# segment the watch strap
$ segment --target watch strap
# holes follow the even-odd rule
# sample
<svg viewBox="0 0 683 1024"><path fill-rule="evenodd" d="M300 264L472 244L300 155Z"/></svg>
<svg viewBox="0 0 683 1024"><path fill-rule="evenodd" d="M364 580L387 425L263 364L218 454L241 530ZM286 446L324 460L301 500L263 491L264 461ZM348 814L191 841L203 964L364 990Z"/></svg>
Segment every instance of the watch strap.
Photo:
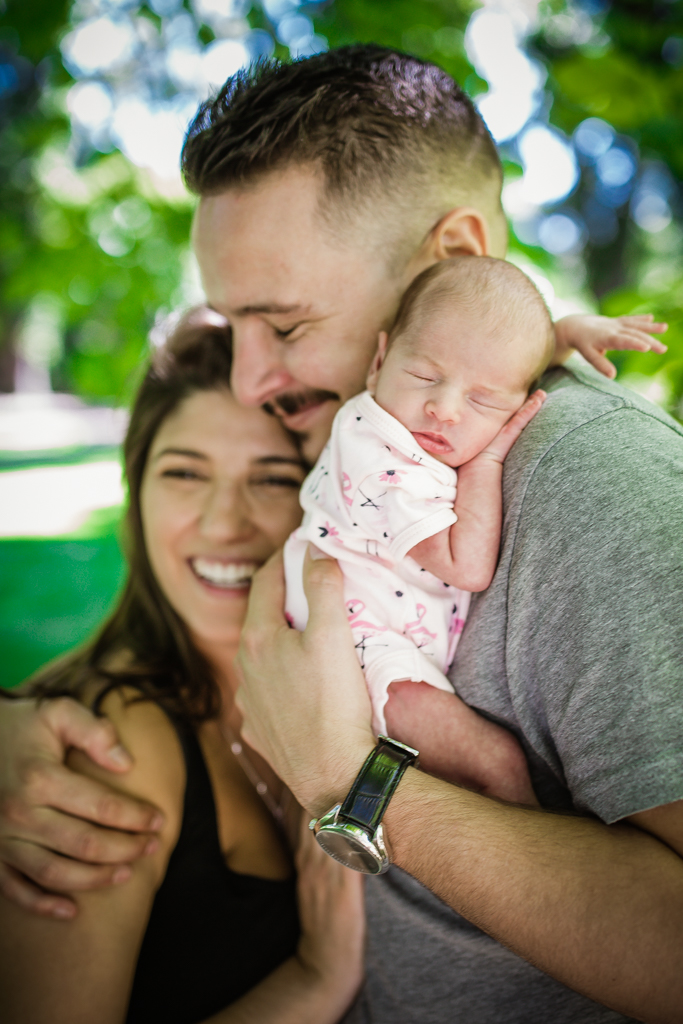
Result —
<svg viewBox="0 0 683 1024"><path fill-rule="evenodd" d="M374 836L390 801L406 769L417 762L418 752L412 748L384 736L379 736L377 745L367 758L339 810L339 818L347 822L356 824Z"/></svg>

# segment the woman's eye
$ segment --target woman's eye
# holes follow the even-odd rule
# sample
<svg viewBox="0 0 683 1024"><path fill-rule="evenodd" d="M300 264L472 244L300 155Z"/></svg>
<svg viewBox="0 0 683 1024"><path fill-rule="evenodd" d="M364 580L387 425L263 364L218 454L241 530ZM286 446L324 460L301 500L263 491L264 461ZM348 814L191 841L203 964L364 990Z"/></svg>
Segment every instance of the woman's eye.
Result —
<svg viewBox="0 0 683 1024"><path fill-rule="evenodd" d="M184 480L198 480L203 478L197 472L189 469L174 468L165 470L161 473L162 477Z"/></svg>
<svg viewBox="0 0 683 1024"><path fill-rule="evenodd" d="M253 482L258 486L266 486L279 487L299 490L302 485L302 481L297 480L293 478L285 476L268 476Z"/></svg>

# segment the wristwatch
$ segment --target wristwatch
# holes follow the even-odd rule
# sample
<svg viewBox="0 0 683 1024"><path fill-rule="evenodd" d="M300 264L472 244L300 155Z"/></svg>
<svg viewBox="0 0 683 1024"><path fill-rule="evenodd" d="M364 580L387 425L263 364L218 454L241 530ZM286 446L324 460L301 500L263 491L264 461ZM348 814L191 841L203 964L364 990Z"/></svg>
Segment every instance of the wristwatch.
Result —
<svg viewBox="0 0 683 1024"><path fill-rule="evenodd" d="M390 853L381 822L387 807L407 767L417 764L418 751L386 736L379 736L377 745L367 758L343 803L336 805L318 819L312 819L309 826L319 844L325 852L348 868L370 874L382 874L389 868Z"/></svg>

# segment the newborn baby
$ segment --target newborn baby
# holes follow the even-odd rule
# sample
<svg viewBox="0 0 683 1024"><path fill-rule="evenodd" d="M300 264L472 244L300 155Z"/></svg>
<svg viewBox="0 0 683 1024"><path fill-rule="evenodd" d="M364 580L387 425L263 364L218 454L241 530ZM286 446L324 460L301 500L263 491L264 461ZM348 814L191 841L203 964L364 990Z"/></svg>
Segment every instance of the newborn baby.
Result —
<svg viewBox="0 0 683 1024"><path fill-rule="evenodd" d="M545 400L543 391L528 392L555 356L555 332L545 303L530 279L510 263L486 257L462 256L436 264L418 276L406 292L389 335L383 333L367 381L367 391L346 403L336 416L328 443L300 492L305 520L285 545L288 622L301 631L307 623L308 609L302 583L303 559L309 542L338 561L344 575L347 614L371 699L375 734L386 733L384 711L390 684L400 680L422 681L449 693L472 737L481 766L480 781L500 743L500 730L455 698L446 675L467 615L470 593L486 589L494 575L499 551L502 517L502 468L506 454Z"/></svg>

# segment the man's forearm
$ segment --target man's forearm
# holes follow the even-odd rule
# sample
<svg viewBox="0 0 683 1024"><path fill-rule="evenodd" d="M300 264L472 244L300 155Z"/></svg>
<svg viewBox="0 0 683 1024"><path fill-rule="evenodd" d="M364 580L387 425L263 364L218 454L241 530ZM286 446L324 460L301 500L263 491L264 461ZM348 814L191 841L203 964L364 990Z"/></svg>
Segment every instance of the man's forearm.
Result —
<svg viewBox="0 0 683 1024"><path fill-rule="evenodd" d="M628 825L605 826L595 821L502 804L409 769L384 816L394 861L485 932L564 984L620 1012L653 1024L683 1022L683 861L659 841Z"/></svg>

